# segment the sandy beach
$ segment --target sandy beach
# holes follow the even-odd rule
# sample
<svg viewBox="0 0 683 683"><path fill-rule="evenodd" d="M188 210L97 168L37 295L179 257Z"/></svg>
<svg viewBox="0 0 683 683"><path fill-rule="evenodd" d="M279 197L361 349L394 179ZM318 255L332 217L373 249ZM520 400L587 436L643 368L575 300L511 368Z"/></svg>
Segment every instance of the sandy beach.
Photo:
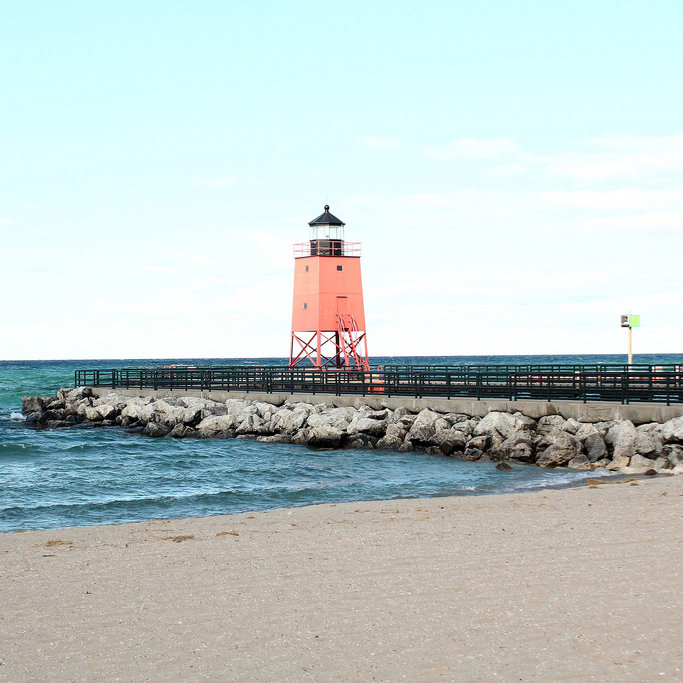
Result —
<svg viewBox="0 0 683 683"><path fill-rule="evenodd" d="M683 681L683 477L660 478L527 494L326 505L231 516L6 534L0 537L0 681L332 681L336 680L381 681Z"/></svg>

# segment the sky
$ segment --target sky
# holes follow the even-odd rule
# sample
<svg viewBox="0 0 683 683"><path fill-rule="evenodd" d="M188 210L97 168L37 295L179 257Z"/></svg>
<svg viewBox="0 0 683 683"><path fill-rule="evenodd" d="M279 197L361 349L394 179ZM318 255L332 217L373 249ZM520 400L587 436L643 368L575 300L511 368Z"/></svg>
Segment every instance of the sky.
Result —
<svg viewBox="0 0 683 683"><path fill-rule="evenodd" d="M442 355L626 353L627 335L619 325L621 313L641 314L641 327L633 331L634 353L683 353L683 4L678 0L538 0L306 2L205 0L194 2L0 0L0 359L285 357L289 351L294 262L291 245L309 239L308 224L327 204L346 224L346 240L361 243L369 355Z"/></svg>

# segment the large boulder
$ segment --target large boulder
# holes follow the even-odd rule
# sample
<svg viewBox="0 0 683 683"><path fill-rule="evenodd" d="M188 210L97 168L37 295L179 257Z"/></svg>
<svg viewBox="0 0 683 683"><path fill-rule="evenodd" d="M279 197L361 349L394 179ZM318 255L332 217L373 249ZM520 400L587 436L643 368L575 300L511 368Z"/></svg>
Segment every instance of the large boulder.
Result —
<svg viewBox="0 0 683 683"><path fill-rule="evenodd" d="M98 421L115 419L118 411L112 405L106 404L99 404L101 405L89 407L91 406L85 407L85 416L88 421L93 422L98 422Z"/></svg>
<svg viewBox="0 0 683 683"><path fill-rule="evenodd" d="M661 435L665 443L677 442L678 443L683 443L683 416L665 422L661 427Z"/></svg>
<svg viewBox="0 0 683 683"><path fill-rule="evenodd" d="M486 434L495 439L496 435L500 436L502 441L521 431L531 431L536 429L536 421L519 413L512 414L494 411L487 414L476 426L473 433L477 436Z"/></svg>
<svg viewBox="0 0 683 683"><path fill-rule="evenodd" d="M655 460L651 459L639 454L635 454L630 460L629 466L642 468L645 470L652 469L656 469Z"/></svg>
<svg viewBox="0 0 683 683"><path fill-rule="evenodd" d="M429 409L423 409L417 416L412 425L407 435L406 440L414 444L430 444L436 432L435 425L436 420L439 419L439 415L435 412Z"/></svg>
<svg viewBox="0 0 683 683"><path fill-rule="evenodd" d="M569 468L582 470L591 469L591 464L589 460L586 455L578 455L570 460L567 464Z"/></svg>
<svg viewBox="0 0 683 683"><path fill-rule="evenodd" d="M345 431L354 416L355 410L352 408L342 407L329 409L324 412L316 413L312 413L308 418L308 425L311 429L320 427L329 428L340 432Z"/></svg>
<svg viewBox="0 0 683 683"><path fill-rule="evenodd" d="M225 403L228 415L234 415L239 417L243 420L247 414L253 414L257 411L252 402L252 401L240 399L228 399Z"/></svg>
<svg viewBox="0 0 683 683"><path fill-rule="evenodd" d="M664 446L662 450L662 455L667 458L670 463L674 466L683 461L683 446L678 444L669 444Z"/></svg>
<svg viewBox="0 0 683 683"><path fill-rule="evenodd" d="M276 411L270 423L270 429L274 432L292 435L303 429L306 424L311 411L297 406L293 410L289 407L283 407Z"/></svg>
<svg viewBox="0 0 683 683"><path fill-rule="evenodd" d="M86 398L92 397L93 393L93 389L90 387L77 387L68 392L64 397L65 403L74 403Z"/></svg>
<svg viewBox="0 0 683 683"><path fill-rule="evenodd" d="M443 443L448 442L456 447L452 450L464 450L465 447L468 440L466 434L459 430L453 428L437 431L433 438L433 443L440 448Z"/></svg>
<svg viewBox="0 0 683 683"><path fill-rule="evenodd" d="M210 436L236 429L240 423L238 415L227 415L210 416L201 421L197 426L197 431L203 436Z"/></svg>
<svg viewBox="0 0 683 683"><path fill-rule="evenodd" d="M42 412L46 406L43 401L40 397L34 396L22 396L22 411L24 414L37 413Z"/></svg>
<svg viewBox="0 0 683 683"><path fill-rule="evenodd" d="M387 419L377 419L366 417L361 413L357 413L348 425L346 430L349 435L360 434L364 434L376 437L382 437L386 432L388 424Z"/></svg>
<svg viewBox="0 0 683 683"><path fill-rule="evenodd" d="M600 434L593 423L581 423L575 435L581 442L585 442L588 437L594 434Z"/></svg>
<svg viewBox="0 0 683 683"><path fill-rule="evenodd" d="M536 462L539 466L544 467L564 466L571 460L581 454L581 442L573 436L568 434L549 446L540 454Z"/></svg>
<svg viewBox="0 0 683 683"><path fill-rule="evenodd" d="M265 436L270 434L268 423L263 420L258 414L254 413L246 415L237 428L236 433L237 436L246 435L260 435ZM238 419L239 419L239 416L233 416ZM226 417L234 417L229 415Z"/></svg>
<svg viewBox="0 0 683 683"><path fill-rule="evenodd" d="M631 457L635 454L636 434L636 428L630 420L618 421L607 433L605 441L612 446L612 460L621 457Z"/></svg>
<svg viewBox="0 0 683 683"><path fill-rule="evenodd" d="M584 446L585 454L591 463L595 462L607 456L607 448L604 441L597 430L585 437Z"/></svg>
<svg viewBox="0 0 683 683"><path fill-rule="evenodd" d="M386 433L377 443L375 448L389 450L399 450L403 444L408 431L400 424L392 423L387 426Z"/></svg>
<svg viewBox="0 0 683 683"><path fill-rule="evenodd" d="M655 429L642 429L642 427L650 427L650 425L643 425L636 428L635 452L644 456L650 456L658 454L662 451L663 444L661 432Z"/></svg>
<svg viewBox="0 0 683 683"><path fill-rule="evenodd" d="M532 447L535 434L527 429L516 433L503 441L496 449L496 458L502 460L513 459L513 451L522 458L516 458L527 462L533 451ZM521 445L525 445L529 448L523 449L516 449Z"/></svg>
<svg viewBox="0 0 683 683"><path fill-rule="evenodd" d="M610 471L617 471L621 470L629 465L631 458L623 455L618 456L612 460L606 465L606 469Z"/></svg>
<svg viewBox="0 0 683 683"><path fill-rule="evenodd" d="M321 425L312 427L308 432L308 436L307 441L308 445L316 447L333 448L339 447L344 436L344 432L340 429L334 427L328 424Z"/></svg>
<svg viewBox="0 0 683 683"><path fill-rule="evenodd" d="M550 415L541 417L538 421L537 428L537 433L544 435L548 434L554 430L559 430L563 431L567 421L561 415Z"/></svg>

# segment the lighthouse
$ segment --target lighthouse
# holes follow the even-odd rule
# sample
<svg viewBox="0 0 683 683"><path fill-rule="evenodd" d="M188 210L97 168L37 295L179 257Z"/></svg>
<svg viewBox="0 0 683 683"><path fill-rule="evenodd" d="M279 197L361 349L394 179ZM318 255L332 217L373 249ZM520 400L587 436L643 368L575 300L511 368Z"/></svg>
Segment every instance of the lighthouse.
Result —
<svg viewBox="0 0 683 683"><path fill-rule="evenodd" d="M310 238L308 242L293 245L295 262L290 367L309 362L319 369L342 369L369 370L360 262L360 243L351 243L344 240L345 223L330 213L330 205L325 205L323 213L310 222Z"/></svg>

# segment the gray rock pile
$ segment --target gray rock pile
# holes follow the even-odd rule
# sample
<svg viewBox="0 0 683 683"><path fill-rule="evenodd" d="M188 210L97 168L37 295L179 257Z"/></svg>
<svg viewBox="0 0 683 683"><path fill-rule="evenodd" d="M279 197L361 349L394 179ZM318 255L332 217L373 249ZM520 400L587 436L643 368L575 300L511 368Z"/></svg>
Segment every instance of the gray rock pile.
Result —
<svg viewBox="0 0 683 683"><path fill-rule="evenodd" d="M224 403L196 397L169 398L125 397L114 392L99 397L90 387L63 388L53 397L24 397L22 407L28 424L41 428L119 426L155 437L196 438L255 438L259 441L300 444L324 448L372 448L407 452L417 450L470 460L514 461L548 467L567 467L578 469L604 468L629 474L640 474L652 472L683 473L683 416L662 424L653 423L636 426L627 420L593 423L584 423L554 415L535 420L520 413L491 412L483 418L454 413L441 413L427 408L416 413L406 408L375 410L367 406L356 408L294 402L276 404L231 398Z"/></svg>

